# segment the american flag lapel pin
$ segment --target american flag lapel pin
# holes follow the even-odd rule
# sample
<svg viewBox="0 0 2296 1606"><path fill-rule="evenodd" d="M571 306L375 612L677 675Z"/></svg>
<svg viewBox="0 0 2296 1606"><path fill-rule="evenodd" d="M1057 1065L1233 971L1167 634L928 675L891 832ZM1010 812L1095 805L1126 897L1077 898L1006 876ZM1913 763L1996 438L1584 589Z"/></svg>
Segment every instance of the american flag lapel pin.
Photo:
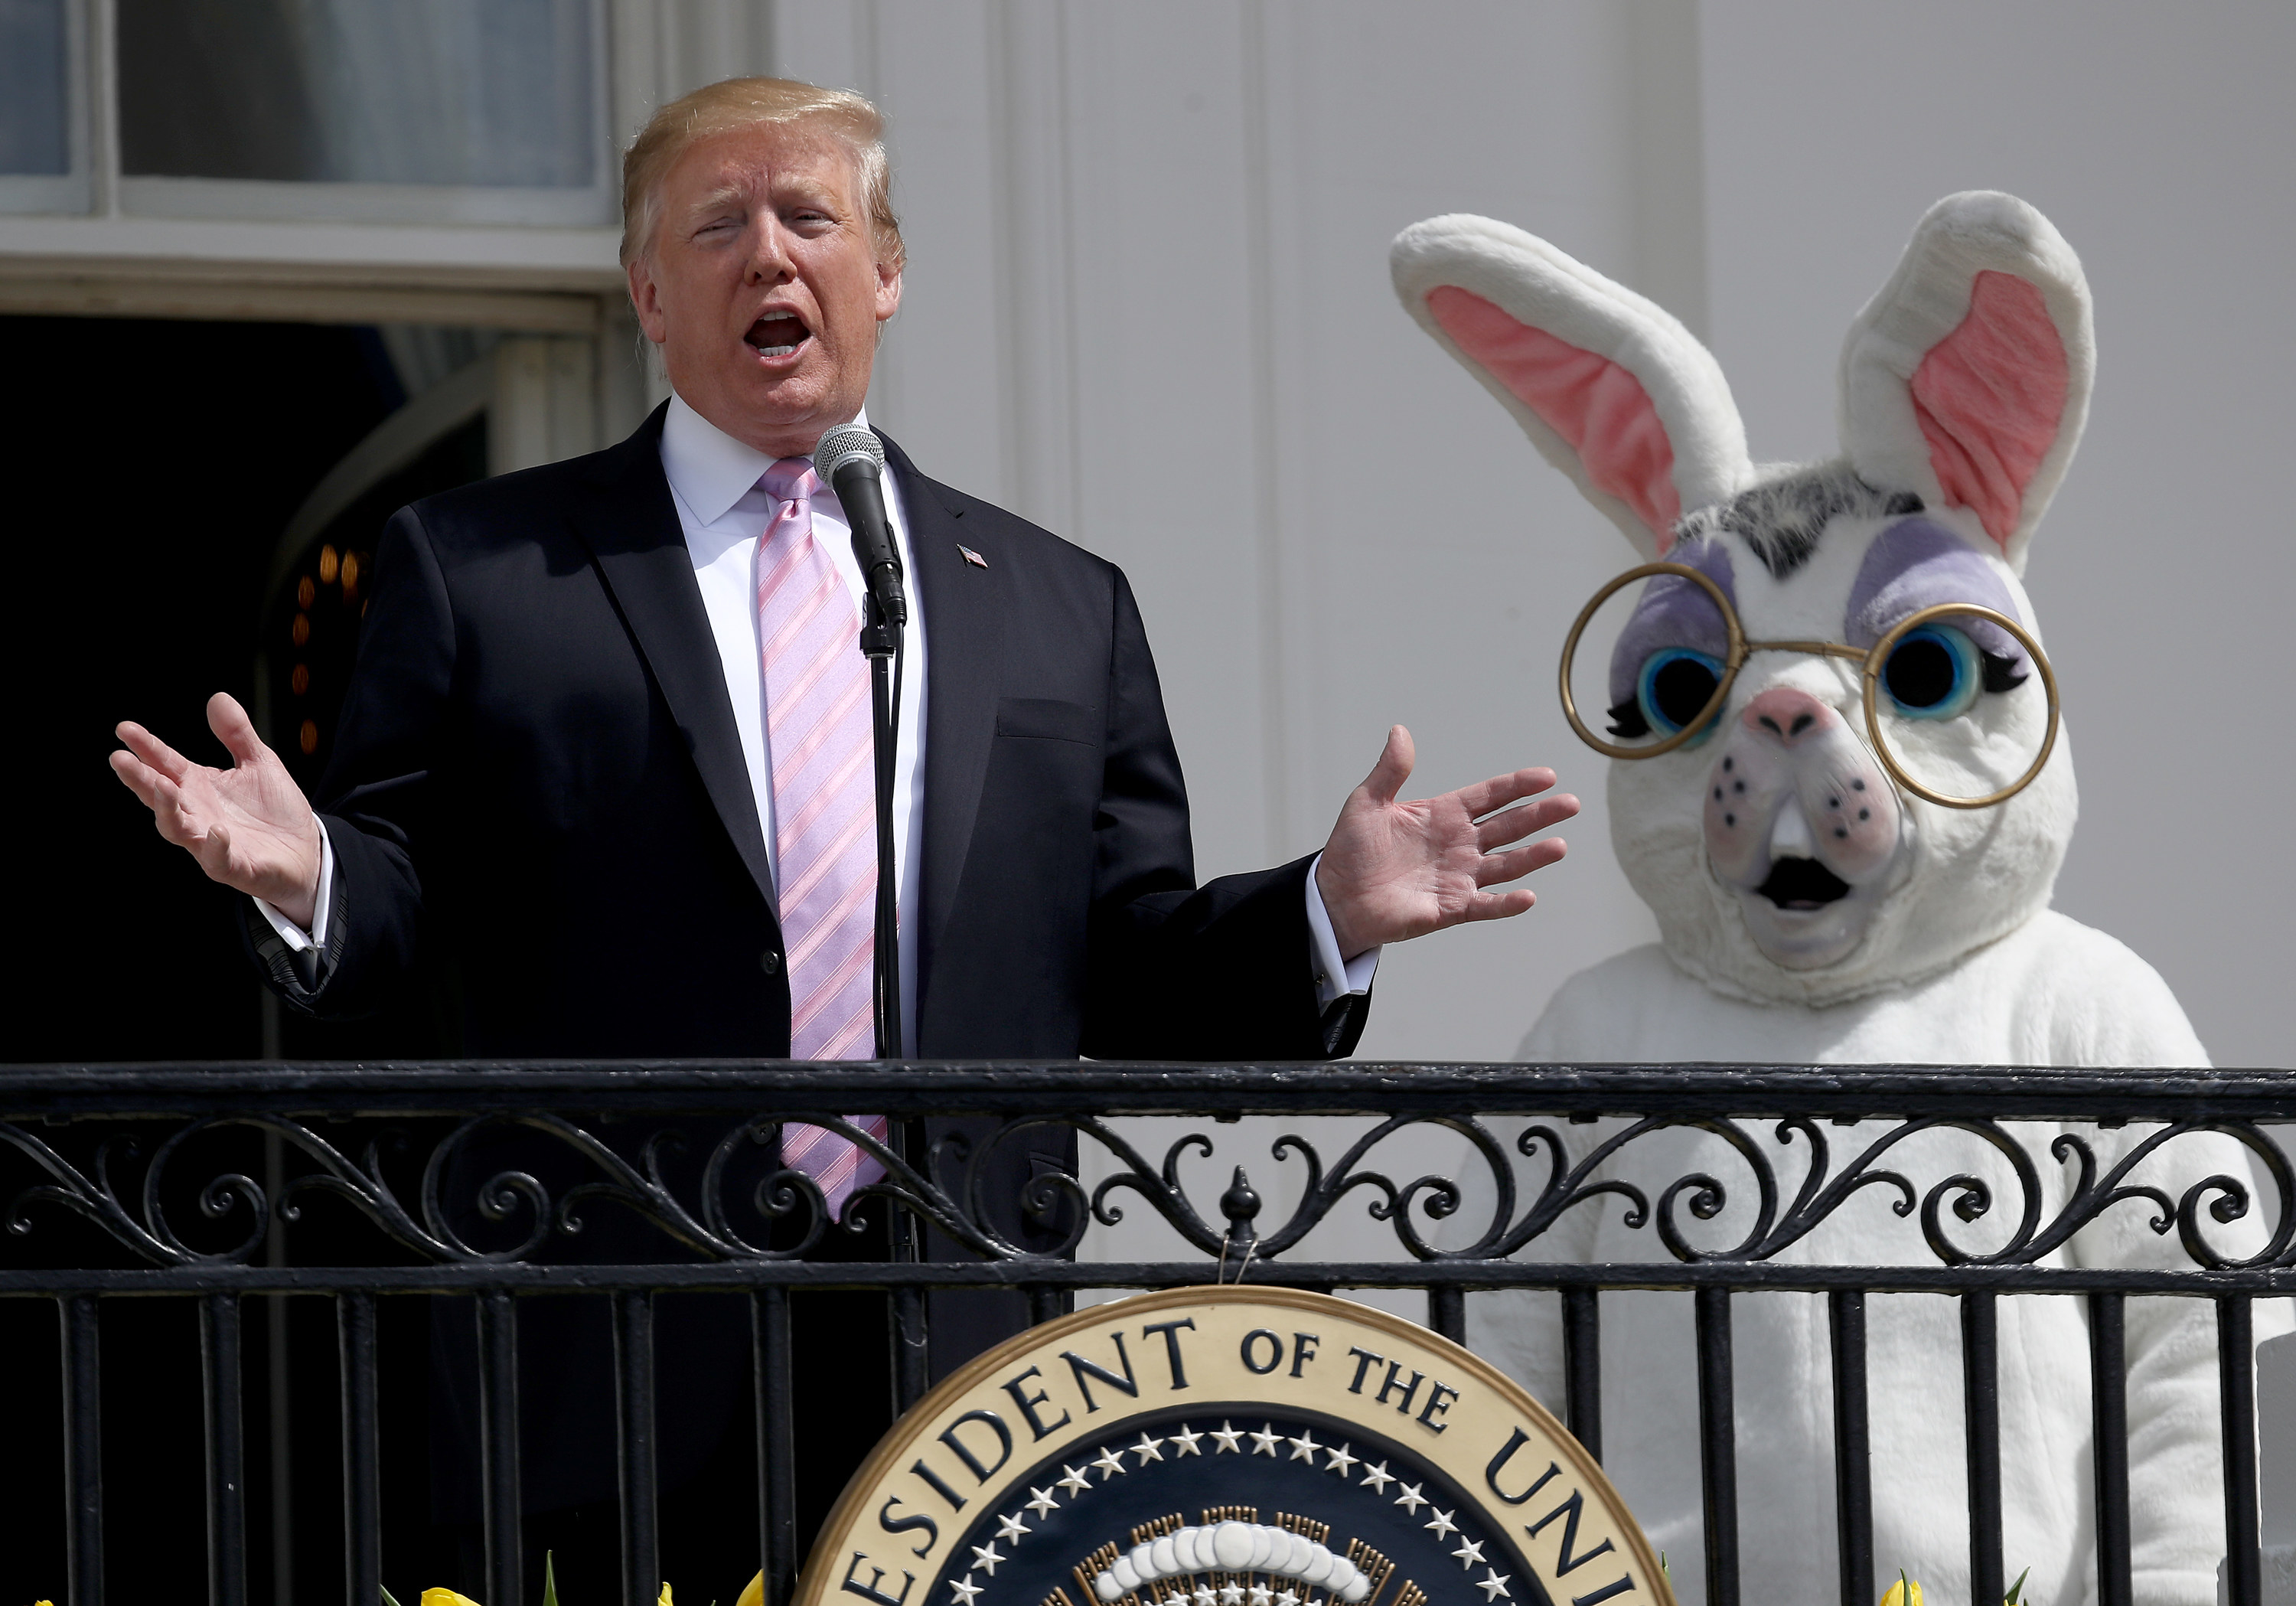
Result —
<svg viewBox="0 0 2296 1606"><path fill-rule="evenodd" d="M980 554L959 543L959 550L964 560L971 564L985 569L988 566L987 561Z"/></svg>

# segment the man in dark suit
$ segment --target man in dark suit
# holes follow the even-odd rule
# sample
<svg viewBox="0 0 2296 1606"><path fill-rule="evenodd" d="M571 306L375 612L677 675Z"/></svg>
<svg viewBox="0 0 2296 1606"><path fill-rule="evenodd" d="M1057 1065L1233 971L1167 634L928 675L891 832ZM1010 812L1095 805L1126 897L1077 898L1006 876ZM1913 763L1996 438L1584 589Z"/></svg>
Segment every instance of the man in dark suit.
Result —
<svg viewBox="0 0 2296 1606"><path fill-rule="evenodd" d="M250 894L245 926L269 981L292 1006L326 1016L369 1010L418 971L447 980L470 1055L866 1058L867 909L875 875L854 629L859 589L840 506L804 462L826 430L861 416L876 338L899 303L903 261L874 111L856 96L767 79L705 89L657 115L627 160L625 258L640 322L661 350L676 396L627 441L600 454L473 485L401 511L387 530L333 761L316 814L228 696L209 706L234 768L198 766L131 723L114 768L209 876ZM1142 623L1123 575L1109 564L923 474L889 441L891 513L915 597L895 829L910 1050L918 1056L1297 1059L1345 1055L1360 1034L1380 944L1530 907L1528 890L1491 890L1562 855L1559 840L1509 846L1576 811L1545 770L1522 770L1434 800L1399 802L1412 749L1400 727L1318 855L1195 886L1184 789ZM935 1311L938 1371L1016 1327L1012 1308ZM821 1177L833 1206L869 1169L840 1141L789 1162ZM718 1429L663 1422L662 1482L691 1471ZM1067 1148L1011 1157L995 1195L1013 1200L1033 1169L1074 1165Z"/></svg>

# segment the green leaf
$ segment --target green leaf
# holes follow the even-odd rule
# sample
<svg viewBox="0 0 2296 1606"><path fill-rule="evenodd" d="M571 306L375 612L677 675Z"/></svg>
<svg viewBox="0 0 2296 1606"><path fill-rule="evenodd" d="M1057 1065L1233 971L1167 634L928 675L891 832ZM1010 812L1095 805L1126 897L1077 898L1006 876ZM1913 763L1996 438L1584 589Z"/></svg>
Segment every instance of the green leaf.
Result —
<svg viewBox="0 0 2296 1606"><path fill-rule="evenodd" d="M542 1606L559 1606L554 1582L554 1552L546 1551Z"/></svg>
<svg viewBox="0 0 2296 1606"><path fill-rule="evenodd" d="M2022 1588L2030 1570L2029 1565L2020 1575L2018 1578L2012 1585L2005 1597L2004 1606L2019 1606Z"/></svg>
<svg viewBox="0 0 2296 1606"><path fill-rule="evenodd" d="M399 1606L399 1604L390 1594L387 1588L380 1586L383 1606Z"/></svg>

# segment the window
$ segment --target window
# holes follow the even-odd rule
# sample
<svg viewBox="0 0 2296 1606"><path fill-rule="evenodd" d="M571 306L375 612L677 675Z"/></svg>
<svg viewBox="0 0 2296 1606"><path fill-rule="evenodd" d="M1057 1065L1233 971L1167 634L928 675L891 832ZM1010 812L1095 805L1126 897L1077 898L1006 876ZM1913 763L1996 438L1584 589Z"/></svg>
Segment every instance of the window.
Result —
<svg viewBox="0 0 2296 1606"><path fill-rule="evenodd" d="M88 210L87 149L105 153L95 185L129 216L423 223L608 224L615 208L606 104L604 0L0 0L0 151L9 164L0 202L14 211ZM73 37L89 34L97 23L93 94L71 96ZM89 105L111 108L109 128L87 128Z"/></svg>
<svg viewBox="0 0 2296 1606"><path fill-rule="evenodd" d="M88 204L81 96L75 92L81 78L81 17L69 0L0 0L0 210L85 211Z"/></svg>

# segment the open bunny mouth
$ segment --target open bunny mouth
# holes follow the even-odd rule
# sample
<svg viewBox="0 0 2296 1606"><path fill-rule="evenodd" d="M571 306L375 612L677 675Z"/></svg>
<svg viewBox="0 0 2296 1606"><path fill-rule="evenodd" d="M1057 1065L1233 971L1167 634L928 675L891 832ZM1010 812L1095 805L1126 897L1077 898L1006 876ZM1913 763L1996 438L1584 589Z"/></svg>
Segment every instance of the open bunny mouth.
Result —
<svg viewBox="0 0 2296 1606"><path fill-rule="evenodd" d="M1851 886L1813 858L1784 857L1775 860L1767 877L1755 892L1782 910L1814 910L1848 896Z"/></svg>

